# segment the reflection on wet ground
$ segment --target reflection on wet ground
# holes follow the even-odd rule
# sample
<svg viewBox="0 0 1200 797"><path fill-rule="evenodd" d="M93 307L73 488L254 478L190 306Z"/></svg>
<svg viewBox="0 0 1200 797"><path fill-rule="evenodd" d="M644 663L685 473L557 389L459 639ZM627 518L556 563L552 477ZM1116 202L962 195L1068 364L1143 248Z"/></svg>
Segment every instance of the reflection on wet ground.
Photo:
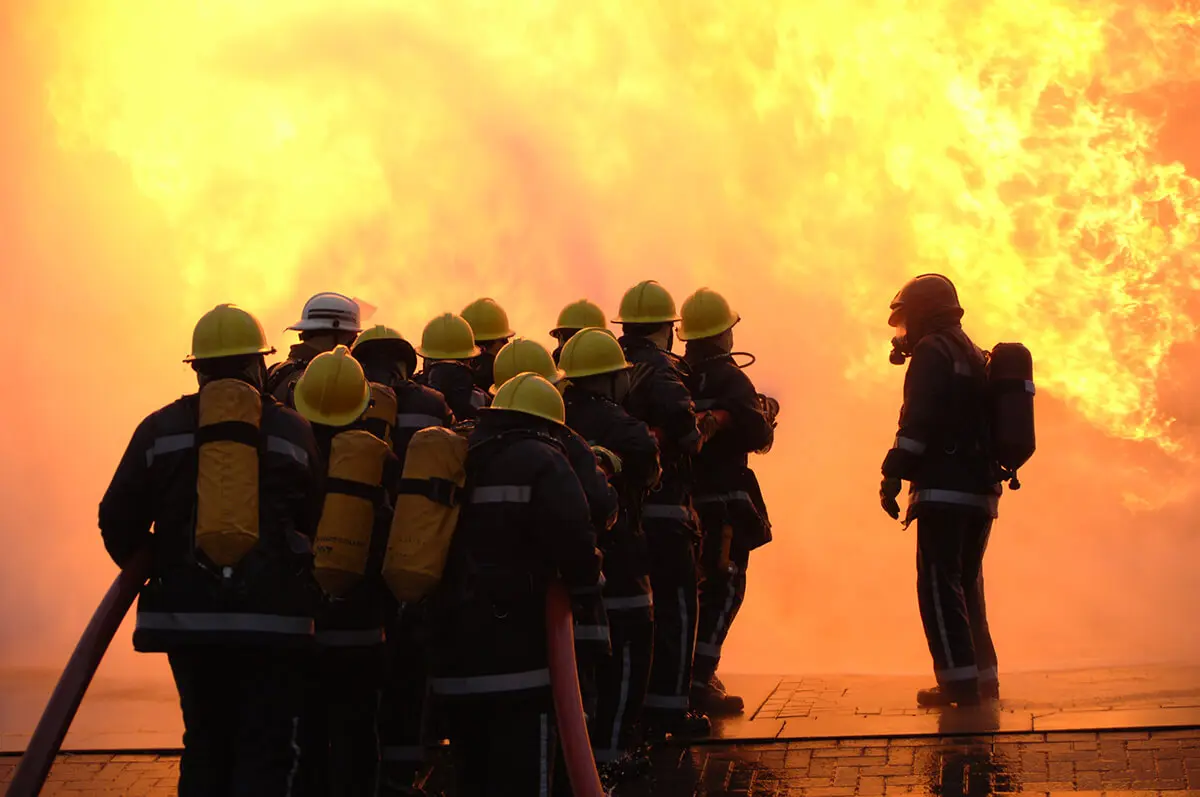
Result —
<svg viewBox="0 0 1200 797"><path fill-rule="evenodd" d="M1200 791L1200 728L1156 731L1120 731L953 737L796 741L755 744L727 744L661 749L654 754L651 774L616 786L613 797L780 797L802 795L820 797L928 794L949 797L981 797L992 794L1049 794L1059 792L1178 794ZM103 795L173 795L179 760L173 756L93 754L60 757L44 793L96 797ZM18 757L0 755L0 785L11 779Z"/></svg>
<svg viewBox="0 0 1200 797"><path fill-rule="evenodd" d="M658 752L650 777L617 786L616 797L758 795L775 797L784 795L865 796L908 793L979 797L989 794L1118 791L1181 792L1200 789L1200 729L1158 731L1037 734L935 738L916 738L803 741L704 747Z"/></svg>

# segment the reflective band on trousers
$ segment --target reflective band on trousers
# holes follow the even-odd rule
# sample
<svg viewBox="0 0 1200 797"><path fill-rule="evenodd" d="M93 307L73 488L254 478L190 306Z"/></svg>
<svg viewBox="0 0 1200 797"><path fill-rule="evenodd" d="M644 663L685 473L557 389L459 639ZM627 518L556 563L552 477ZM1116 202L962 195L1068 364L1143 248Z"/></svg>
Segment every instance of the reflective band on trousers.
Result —
<svg viewBox="0 0 1200 797"><path fill-rule="evenodd" d="M505 674L476 676L455 678L431 678L432 691L442 695L467 695L512 692L550 686L550 675L548 667L537 670Z"/></svg>
<svg viewBox="0 0 1200 797"><path fill-rule="evenodd" d="M610 639L609 627L606 625L576 625L574 628L574 637L575 641L585 641L608 642Z"/></svg>
<svg viewBox="0 0 1200 797"><path fill-rule="evenodd" d="M979 678L981 682L990 683L998 682L998 669L994 667L979 670Z"/></svg>
<svg viewBox="0 0 1200 797"><path fill-rule="evenodd" d="M923 502L932 503L942 503L983 508L994 513L998 506L998 496L976 494L959 491L939 489L926 489L910 493L910 503L915 504Z"/></svg>
<svg viewBox="0 0 1200 797"><path fill-rule="evenodd" d="M627 610L647 608L654 606L652 593L642 594L642 595L623 597L607 597L603 599L603 604L607 610Z"/></svg>
<svg viewBox="0 0 1200 797"><path fill-rule="evenodd" d="M903 450L918 455L923 454L927 447L926 443L908 437L896 436L894 443L893 448Z"/></svg>
<svg viewBox="0 0 1200 797"><path fill-rule="evenodd" d="M938 683L942 683L977 679L980 674L978 668L972 665L941 670L935 670L935 676Z"/></svg>
<svg viewBox="0 0 1200 797"><path fill-rule="evenodd" d="M735 501L740 501L751 502L752 500L749 494L745 491L733 491L725 493L701 495L693 496L693 503L697 504L720 503L727 503Z"/></svg>
<svg viewBox="0 0 1200 797"><path fill-rule="evenodd" d="M418 413L399 413L396 417L395 428L411 428L418 429L441 426L444 420L431 415Z"/></svg>
<svg viewBox="0 0 1200 797"><path fill-rule="evenodd" d="M646 708L669 709L687 710L689 708L690 700L689 696L647 694L643 704Z"/></svg>
<svg viewBox="0 0 1200 797"><path fill-rule="evenodd" d="M721 645L710 643L698 643L696 644L695 655L699 657L703 657L719 659L721 655Z"/></svg>
<svg viewBox="0 0 1200 797"><path fill-rule="evenodd" d="M311 635L313 631L313 622L310 618L263 614L234 613L138 612L135 627L140 630L201 632L252 632L303 635Z"/></svg>
<svg viewBox="0 0 1200 797"><path fill-rule="evenodd" d="M1035 383L1026 379L1025 384L1025 390L1032 395L1036 395Z"/></svg>
<svg viewBox="0 0 1200 797"><path fill-rule="evenodd" d="M643 519L668 519L688 521L694 520L691 508L679 505L648 505L643 508L642 515Z"/></svg>
<svg viewBox="0 0 1200 797"><path fill-rule="evenodd" d="M500 503L530 503L532 496L532 486L501 485L497 486L476 487L470 494L470 503L475 504Z"/></svg>
<svg viewBox="0 0 1200 797"><path fill-rule="evenodd" d="M368 646L383 643L385 638L383 628L373 628L375 629L337 630L317 630L315 638L318 645L328 647L351 647Z"/></svg>
<svg viewBox="0 0 1200 797"><path fill-rule="evenodd" d="M151 466L156 456L177 451L189 449L194 446L195 436L190 433L163 436L155 439L151 447L147 450L145 455L147 467Z"/></svg>

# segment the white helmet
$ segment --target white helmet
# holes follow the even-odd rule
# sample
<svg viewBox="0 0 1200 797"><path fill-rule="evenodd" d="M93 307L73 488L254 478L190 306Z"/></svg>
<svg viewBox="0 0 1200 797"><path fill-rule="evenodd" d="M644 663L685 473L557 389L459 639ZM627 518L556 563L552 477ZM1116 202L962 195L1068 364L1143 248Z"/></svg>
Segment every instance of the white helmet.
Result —
<svg viewBox="0 0 1200 797"><path fill-rule="evenodd" d="M354 300L342 294L331 292L322 292L311 297L304 306L301 320L290 326L286 329L299 331L322 330L330 330L356 333L360 332L360 307Z"/></svg>

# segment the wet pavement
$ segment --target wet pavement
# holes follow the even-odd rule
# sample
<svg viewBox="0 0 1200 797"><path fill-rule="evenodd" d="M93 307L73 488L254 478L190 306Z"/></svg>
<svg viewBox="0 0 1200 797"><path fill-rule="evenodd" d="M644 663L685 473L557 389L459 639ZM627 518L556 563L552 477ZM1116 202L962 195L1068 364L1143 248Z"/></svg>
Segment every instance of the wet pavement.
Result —
<svg viewBox="0 0 1200 797"><path fill-rule="evenodd" d="M646 777L616 786L614 797L735 797L783 797L790 794L823 797L916 794L973 797L995 794L1051 794L1065 792L1098 794L1200 794L1200 728L1154 731L1123 731L1005 734L983 737L932 737L786 741L758 744L707 744L689 748L664 748L655 754L653 771ZM101 795L174 795L179 763L175 756L116 754L85 754L60 757L42 794L93 797ZM0 784L10 781L18 756L0 756Z"/></svg>
<svg viewBox="0 0 1200 797"><path fill-rule="evenodd" d="M921 676L722 675L728 687L745 698L748 712L735 720L715 723L713 742L827 738L878 737L1141 728L1200 727L1200 666L1156 666L1093 669L1035 673L1003 673L1002 701L986 710L945 713L915 708L914 694L929 681ZM138 677L97 676L63 746L73 751L172 750L180 746L182 727L175 691L165 666ZM58 674L43 670L0 670L0 752L22 752Z"/></svg>

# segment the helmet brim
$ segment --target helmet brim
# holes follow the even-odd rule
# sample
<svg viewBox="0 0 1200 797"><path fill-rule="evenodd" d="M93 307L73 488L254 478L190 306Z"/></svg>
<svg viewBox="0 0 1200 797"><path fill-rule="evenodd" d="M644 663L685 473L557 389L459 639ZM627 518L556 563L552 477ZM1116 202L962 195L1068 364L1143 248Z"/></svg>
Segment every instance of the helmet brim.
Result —
<svg viewBox="0 0 1200 797"><path fill-rule="evenodd" d="M726 326L718 328L710 328L702 330L696 334L687 334L683 328L680 329L677 336L683 342L694 341L717 337L731 329L741 321L740 314L734 313L734 321Z"/></svg>
<svg viewBox="0 0 1200 797"><path fill-rule="evenodd" d="M190 354L181 361L187 363L233 357L252 356L254 355L265 356L276 353L276 348L269 346L265 346L254 350L200 355Z"/></svg>
<svg viewBox="0 0 1200 797"><path fill-rule="evenodd" d="M566 378L565 371L558 369L553 379L548 379L553 385L557 385ZM503 383L492 384L488 389L488 393L494 397ZM530 373L538 373L536 372L527 372Z"/></svg>
<svg viewBox="0 0 1200 797"><path fill-rule="evenodd" d="M297 392L293 397L296 410L311 423L333 427L346 427L356 422L366 411L370 403L370 388L368 383L365 389L364 397L355 412L335 413L324 413L309 405L302 395Z"/></svg>
<svg viewBox="0 0 1200 797"><path fill-rule="evenodd" d="M482 351L478 346L474 346L471 353L453 352L436 352L418 346L415 350L418 355L424 359L428 360L445 361L453 361L468 360L480 355Z"/></svg>

